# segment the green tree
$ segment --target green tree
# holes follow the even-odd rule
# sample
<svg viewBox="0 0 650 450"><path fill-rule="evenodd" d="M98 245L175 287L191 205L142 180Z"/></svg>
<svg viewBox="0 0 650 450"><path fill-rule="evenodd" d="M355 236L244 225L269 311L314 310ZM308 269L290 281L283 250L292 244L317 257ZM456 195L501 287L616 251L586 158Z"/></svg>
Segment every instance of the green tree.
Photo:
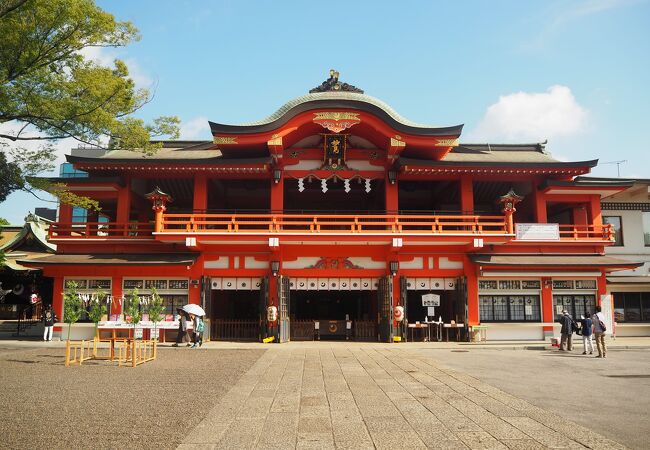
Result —
<svg viewBox="0 0 650 450"><path fill-rule="evenodd" d="M153 98L148 89L138 89L130 77L126 63L116 59L111 67L106 67L83 57L83 49L102 47L122 47L140 38L137 29L129 22L116 21L114 16L98 7L93 0L0 0L0 124L10 122L15 125L0 133L0 142L9 143L14 155L29 152L19 143L38 141L46 144L34 152L52 153L52 142L58 139L73 138L82 143L101 146L104 141L107 148L136 150L149 154L154 153L162 144L150 142L156 137L167 136L177 139L179 120L175 117L158 117L148 124L132 115ZM0 161L3 182L1 187L6 191L23 189L34 193L34 189L44 189L65 202L76 204L77 197L65 193L61 186L52 186L42 181L37 185L30 177L51 167L53 159L31 159L31 167L25 167L25 158L12 166Z"/></svg>
<svg viewBox="0 0 650 450"><path fill-rule="evenodd" d="M11 224L10 223L7 219L0 217L0 233L1 231L3 226L7 226Z"/></svg>
<svg viewBox="0 0 650 450"><path fill-rule="evenodd" d="M79 320L84 312L83 303L78 292L78 284L73 281L66 284L66 288L64 291L64 320L68 325L67 340L70 340L71 326Z"/></svg>
<svg viewBox="0 0 650 450"><path fill-rule="evenodd" d="M132 324L134 333L133 336L135 340L135 331L137 324L141 321L142 315L140 304L140 298L138 294L138 290L134 288L131 292L128 300L128 304L125 310L125 312L128 317L128 323Z"/></svg>
<svg viewBox="0 0 650 450"><path fill-rule="evenodd" d="M148 310L149 318L153 323L154 331L153 335L156 340L158 336L157 331L157 323L163 319L163 313L165 308L162 297L158 293L155 287L152 287L151 292L151 298L148 305Z"/></svg>
<svg viewBox="0 0 650 450"><path fill-rule="evenodd" d="M98 323L101 319L107 312L107 307L106 302L107 294L100 290L95 292L94 298L91 301L91 307L88 313L89 318L95 325L95 331L94 335L97 337Z"/></svg>

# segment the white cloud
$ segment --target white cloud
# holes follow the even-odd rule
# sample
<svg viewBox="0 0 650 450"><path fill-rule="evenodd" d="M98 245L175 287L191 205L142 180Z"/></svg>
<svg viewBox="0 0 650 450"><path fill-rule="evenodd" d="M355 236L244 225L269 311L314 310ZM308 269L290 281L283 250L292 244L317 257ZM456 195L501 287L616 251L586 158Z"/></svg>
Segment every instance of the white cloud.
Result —
<svg viewBox="0 0 650 450"><path fill-rule="evenodd" d="M588 111L577 102L570 89L565 86L555 85L540 93L519 92L501 96L497 102L489 106L484 116L479 123L475 130L468 134L468 138L474 141L500 141L504 142L519 141L540 141L553 138L573 135L579 133L585 129L588 121Z"/></svg>
<svg viewBox="0 0 650 450"><path fill-rule="evenodd" d="M208 123L208 118L200 116L187 121L183 121L180 127L180 138L187 140L204 139L209 140L211 137L210 129Z"/></svg>

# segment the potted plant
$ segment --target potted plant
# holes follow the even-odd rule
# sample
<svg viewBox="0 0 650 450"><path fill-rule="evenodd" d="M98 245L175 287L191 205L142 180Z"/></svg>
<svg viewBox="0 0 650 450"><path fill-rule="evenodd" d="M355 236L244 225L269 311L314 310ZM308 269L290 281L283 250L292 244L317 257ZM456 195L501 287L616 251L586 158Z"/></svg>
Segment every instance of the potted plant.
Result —
<svg viewBox="0 0 650 450"><path fill-rule="evenodd" d="M66 284L66 288L64 291L64 320L68 325L67 341L70 341L71 326L80 319L84 310L82 305L82 301L77 290L79 285L76 282L72 281Z"/></svg>
<svg viewBox="0 0 650 450"><path fill-rule="evenodd" d="M162 297L158 293L155 287L151 287L151 297L149 301L148 308L149 319L153 322L153 336L156 341L158 337L157 328L157 323L163 319L163 313L165 308Z"/></svg>

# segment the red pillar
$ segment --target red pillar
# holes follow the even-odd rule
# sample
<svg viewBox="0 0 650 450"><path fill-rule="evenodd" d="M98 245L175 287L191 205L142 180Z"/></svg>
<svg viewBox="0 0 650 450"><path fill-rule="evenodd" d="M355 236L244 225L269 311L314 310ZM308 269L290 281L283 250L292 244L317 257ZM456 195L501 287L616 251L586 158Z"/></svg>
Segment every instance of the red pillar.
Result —
<svg viewBox="0 0 650 450"><path fill-rule="evenodd" d="M112 290L111 288L112 301L110 310L110 314L120 314L122 310L122 305L120 304L120 300L123 295L122 280L122 276L113 276L112 279Z"/></svg>
<svg viewBox="0 0 650 450"><path fill-rule="evenodd" d="M600 201L600 197L601 196L597 195L590 196L589 213L589 219L593 225L602 225L602 219Z"/></svg>
<svg viewBox="0 0 650 450"><path fill-rule="evenodd" d="M587 225L588 223L587 217L587 213L585 205L578 205L572 209L572 214L573 224L578 225Z"/></svg>
<svg viewBox="0 0 650 450"><path fill-rule="evenodd" d="M194 179L193 207L194 213L203 213L207 208L207 176L204 174L197 174Z"/></svg>
<svg viewBox="0 0 650 450"><path fill-rule="evenodd" d="M59 206L59 216L58 221L61 223L68 224L72 222L72 206L68 204L63 204L62 202Z"/></svg>
<svg viewBox="0 0 650 450"><path fill-rule="evenodd" d="M468 257L464 257L464 268L467 284L466 288L467 290L468 316L467 321L469 326L476 325L480 323L478 291L478 279L475 266L469 259Z"/></svg>
<svg viewBox="0 0 650 450"><path fill-rule="evenodd" d="M200 305L201 303L201 293L200 284L194 285L192 284L192 280L197 278L191 277L190 276L189 296L189 300L188 298L189 303L193 304L197 304Z"/></svg>
<svg viewBox="0 0 650 450"><path fill-rule="evenodd" d="M544 276L541 280L541 286L542 318L543 322L548 323L554 322L553 302L552 289L552 279ZM552 336L553 332L553 326L544 326L543 329L545 339L547 336Z"/></svg>
<svg viewBox="0 0 650 450"><path fill-rule="evenodd" d="M474 209L473 188L473 182L470 176L464 176L460 178L460 183L461 211L464 213L473 213Z"/></svg>
<svg viewBox="0 0 650 450"><path fill-rule="evenodd" d="M534 215L536 223L547 223L547 214L546 201L543 193L537 189L537 182L533 182L533 189L534 211Z"/></svg>
<svg viewBox="0 0 650 450"><path fill-rule="evenodd" d="M131 200L131 196L130 179L126 177L125 182L125 186L120 189L118 193L117 206L117 211L115 221L118 223L125 224L129 222L130 218Z"/></svg>
<svg viewBox="0 0 650 450"><path fill-rule="evenodd" d="M271 191L270 206L271 212L279 214L283 213L284 209L284 173L282 170L282 174L280 180L276 183L273 179L271 182Z"/></svg>
<svg viewBox="0 0 650 450"><path fill-rule="evenodd" d="M386 171L385 180L384 179L385 189L385 209L388 214L397 214L399 209L398 200L398 185L397 179L392 185L388 176L388 171Z"/></svg>
<svg viewBox="0 0 650 450"><path fill-rule="evenodd" d="M57 275L54 279L53 287L52 306L55 314L61 323L64 320L63 313L63 301L64 281L63 276ZM63 327L55 327L53 331L61 331Z"/></svg>
<svg viewBox="0 0 650 450"><path fill-rule="evenodd" d="M59 206L59 211L58 222L62 224L69 224L63 229L67 228L69 231L60 231L59 232L57 228L57 234L63 236L70 235L70 230L69 226L72 222L72 211L73 209L71 205L60 203Z"/></svg>
<svg viewBox="0 0 650 450"><path fill-rule="evenodd" d="M606 295L607 293L606 279L606 275L604 271L603 271L597 280L597 296L596 303L600 305L600 299L602 295ZM613 312L613 307L612 310Z"/></svg>

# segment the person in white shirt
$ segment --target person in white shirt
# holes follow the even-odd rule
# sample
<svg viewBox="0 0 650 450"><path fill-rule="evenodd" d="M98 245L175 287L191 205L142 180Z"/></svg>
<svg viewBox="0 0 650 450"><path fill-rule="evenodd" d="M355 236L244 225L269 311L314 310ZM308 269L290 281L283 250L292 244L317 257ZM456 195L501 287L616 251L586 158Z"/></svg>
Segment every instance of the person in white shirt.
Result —
<svg viewBox="0 0 650 450"><path fill-rule="evenodd" d="M598 353L597 357L602 358L606 358L607 352L605 337L607 330L604 326L605 322L605 317L601 310L601 306L596 306L596 313L592 317L593 326L597 349Z"/></svg>

